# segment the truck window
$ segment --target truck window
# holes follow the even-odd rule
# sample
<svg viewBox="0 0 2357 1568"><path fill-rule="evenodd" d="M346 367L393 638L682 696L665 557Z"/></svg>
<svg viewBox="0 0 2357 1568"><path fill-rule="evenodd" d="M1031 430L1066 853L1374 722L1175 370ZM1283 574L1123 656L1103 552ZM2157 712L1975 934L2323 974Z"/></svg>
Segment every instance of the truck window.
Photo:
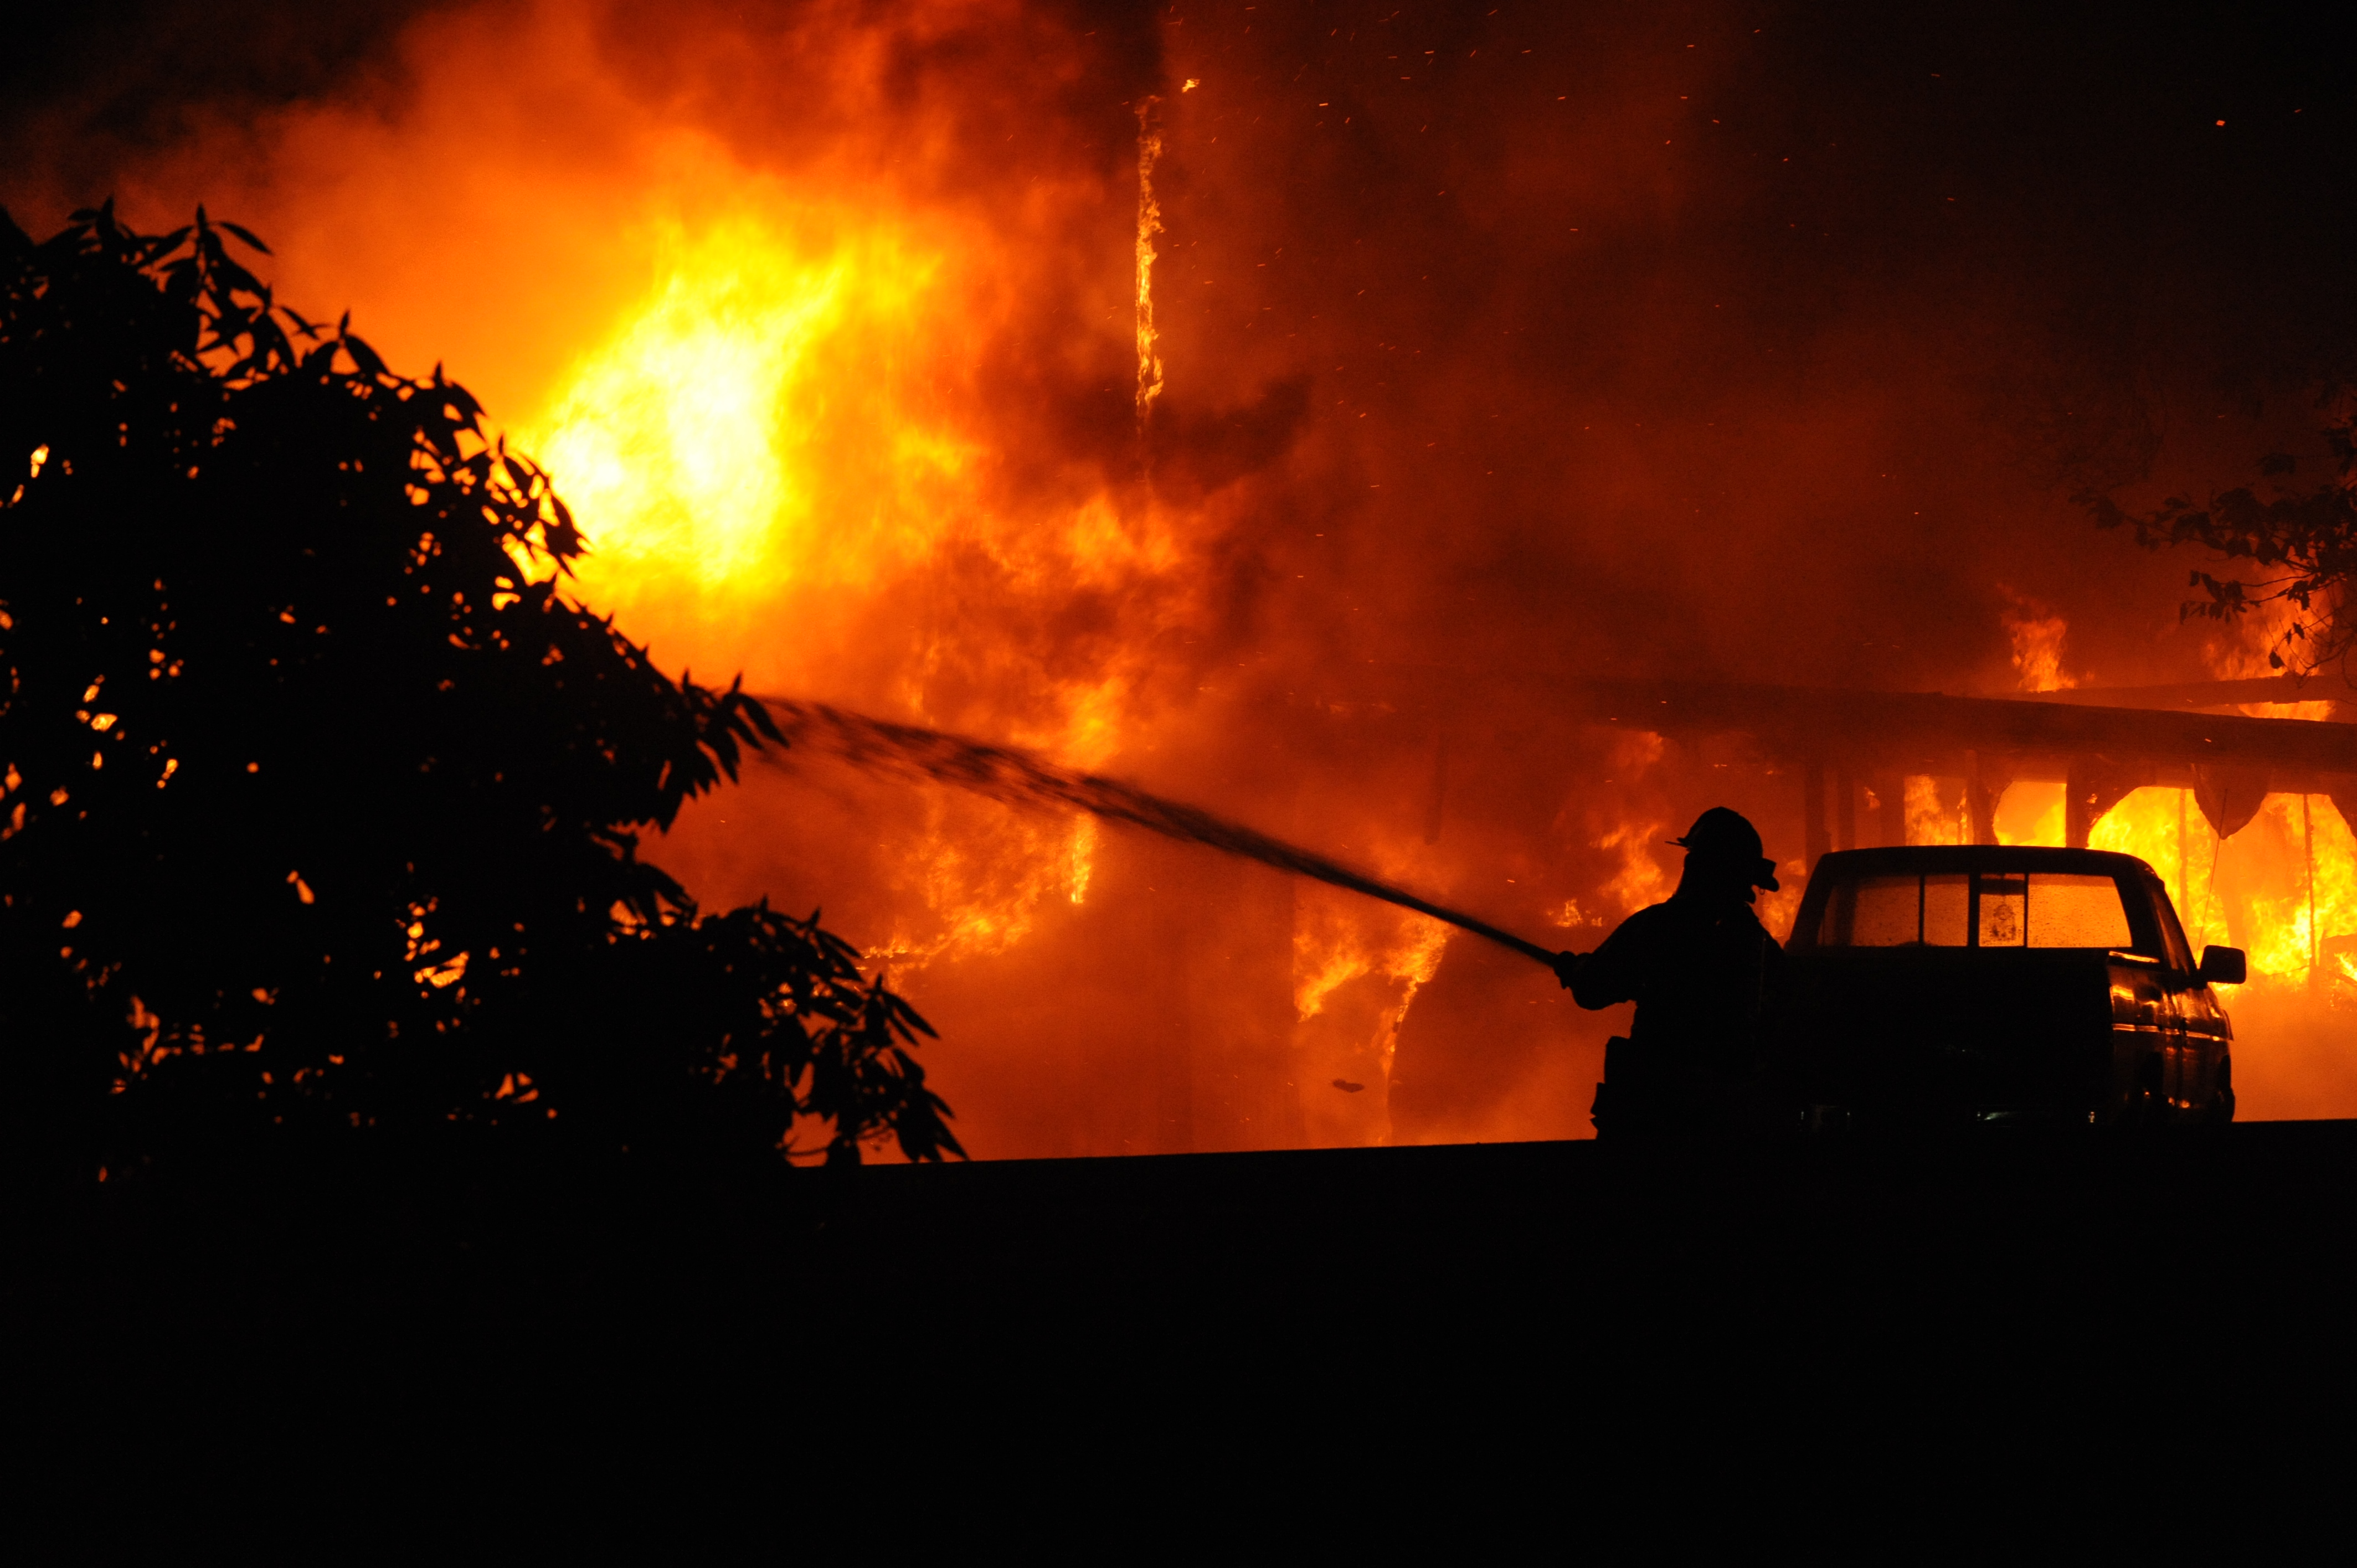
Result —
<svg viewBox="0 0 2357 1568"><path fill-rule="evenodd" d="M2108 875L2032 872L2004 874L1866 875L1844 880L1832 887L1816 938L1820 947L1863 948L1921 945L1937 947L2125 949L2133 945L2131 927L2117 883Z"/></svg>
<svg viewBox="0 0 2357 1568"><path fill-rule="evenodd" d="M1971 877L1963 874L1911 875L1861 875L1833 886L1819 929L1818 945L1828 947L1883 947L1921 945L1961 947L1967 945Z"/></svg>
<svg viewBox="0 0 2357 1568"><path fill-rule="evenodd" d="M1923 881L1923 944L1937 947L1965 947L1969 928L1970 876L1962 873L1925 875Z"/></svg>
<svg viewBox="0 0 2357 1568"><path fill-rule="evenodd" d="M1883 947L1912 944L1919 940L1921 911L1921 878L1914 875L1868 876L1837 885L1827 908L1821 944L1835 946Z"/></svg>
<svg viewBox="0 0 2357 1568"><path fill-rule="evenodd" d="M1983 947L2018 947L2027 945L2028 882L2026 876L1983 874L1979 876L1979 912L1976 945Z"/></svg>
<svg viewBox="0 0 2357 1568"><path fill-rule="evenodd" d="M2039 947L2128 949L2133 943L2131 930L2117 883L2111 875L2061 873L2030 873L2029 879L2026 946Z"/></svg>

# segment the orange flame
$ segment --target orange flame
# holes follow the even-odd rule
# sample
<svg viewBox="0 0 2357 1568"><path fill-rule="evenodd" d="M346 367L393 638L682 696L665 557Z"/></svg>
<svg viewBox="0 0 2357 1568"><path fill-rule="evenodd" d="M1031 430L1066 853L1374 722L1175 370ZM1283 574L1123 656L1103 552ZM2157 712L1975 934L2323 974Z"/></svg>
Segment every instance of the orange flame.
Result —
<svg viewBox="0 0 2357 1568"><path fill-rule="evenodd" d="M2000 618L2012 643L2012 661L2021 692L2050 692L2075 687L2080 682L2061 671L2062 650L2068 629L2066 618L2036 601L2005 588L2014 607Z"/></svg>
<svg viewBox="0 0 2357 1568"><path fill-rule="evenodd" d="M2347 975L2348 939L2357 934L2357 839L2329 798L2270 794L2253 822L2222 844L2185 789L2146 788L2133 792L2095 824L2089 840L2093 847L2121 850L2147 860L2169 886L2190 940L2197 949L2215 943L2241 946L2248 955L2253 984L2299 988Z"/></svg>
<svg viewBox="0 0 2357 1568"><path fill-rule="evenodd" d="M1905 778L1903 806L1906 839L1910 844L1959 844L1970 842L1970 827L1965 819L1962 789L1943 790L1943 781L1929 776L1912 775Z"/></svg>
<svg viewBox="0 0 2357 1568"><path fill-rule="evenodd" d="M1152 272L1157 255L1154 239L1163 231L1160 208L1152 185L1154 170L1163 149L1162 138L1151 126L1152 112L1160 100L1149 94L1139 102L1135 109L1139 126L1137 168L1138 192L1135 250L1136 302L1135 312L1137 373L1135 404L1138 430L1145 432L1154 403L1164 389L1164 371L1158 350L1152 293ZM1198 84L1190 80L1184 90L1191 90Z"/></svg>

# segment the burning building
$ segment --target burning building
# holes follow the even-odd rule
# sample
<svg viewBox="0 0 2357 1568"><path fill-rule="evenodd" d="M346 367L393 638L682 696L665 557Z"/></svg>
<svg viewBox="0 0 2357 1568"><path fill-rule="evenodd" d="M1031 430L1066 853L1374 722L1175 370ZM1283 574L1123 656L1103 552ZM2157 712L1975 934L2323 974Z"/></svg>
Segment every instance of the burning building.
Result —
<svg viewBox="0 0 2357 1568"><path fill-rule="evenodd" d="M109 192L152 228L204 201L270 239L279 297L316 313L341 309L398 366L447 365L554 474L592 541L577 589L672 667L1019 746L1211 807L1564 947L1586 946L1674 882L1674 836L1706 803L1747 810L1795 875L1766 915L1788 922L1809 860L1838 843L1960 839L2095 843L2152 860L2202 938L2252 950L2237 1062L2246 1114L2357 1110L2357 1055L2343 1044L2357 904L2348 732L2251 681L2265 635L2176 619L2184 565L2090 528L2078 493L2201 483L2315 435L2308 394L2357 339L2328 259L2347 253L2328 172L2346 164L2347 88L2258 40L2118 36L2062 20L1940 35L1901 19L1639 8L1113 6L984 0L656 6L481 0L214 27L202 7L152 4L136 41L63 31L22 54L0 198L31 229ZM1393 908L1113 827L793 757L696 808L653 854L710 902L823 907L941 1026L933 1066L971 1148L996 1156L1581 1134L1609 1020L1574 1014L1545 970Z"/></svg>

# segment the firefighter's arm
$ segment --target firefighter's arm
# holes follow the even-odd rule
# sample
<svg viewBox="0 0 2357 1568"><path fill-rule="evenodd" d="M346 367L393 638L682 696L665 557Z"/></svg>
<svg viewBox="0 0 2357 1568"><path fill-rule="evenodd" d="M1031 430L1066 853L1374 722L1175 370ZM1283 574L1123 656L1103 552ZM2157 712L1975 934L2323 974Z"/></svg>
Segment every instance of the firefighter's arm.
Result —
<svg viewBox="0 0 2357 1568"><path fill-rule="evenodd" d="M1572 993L1575 1002L1584 1010L1599 1010L1635 999L1638 987L1634 950L1638 944L1629 937L1632 922L1626 922L1596 950L1584 956L1566 954L1555 965L1559 979Z"/></svg>

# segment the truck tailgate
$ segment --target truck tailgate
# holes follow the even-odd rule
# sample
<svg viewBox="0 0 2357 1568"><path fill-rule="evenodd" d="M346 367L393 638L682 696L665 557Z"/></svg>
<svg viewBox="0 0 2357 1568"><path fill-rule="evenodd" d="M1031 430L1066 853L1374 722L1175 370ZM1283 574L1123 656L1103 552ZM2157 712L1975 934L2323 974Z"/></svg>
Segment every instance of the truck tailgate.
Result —
<svg viewBox="0 0 2357 1568"><path fill-rule="evenodd" d="M1793 953L1780 1043L1803 1092L1814 1101L1850 1107L1862 1115L1943 1118L2007 1112L2080 1118L2104 1100L2113 1069L2109 958L2104 951L2075 949L2013 950L1913 947L1822 950Z"/></svg>

